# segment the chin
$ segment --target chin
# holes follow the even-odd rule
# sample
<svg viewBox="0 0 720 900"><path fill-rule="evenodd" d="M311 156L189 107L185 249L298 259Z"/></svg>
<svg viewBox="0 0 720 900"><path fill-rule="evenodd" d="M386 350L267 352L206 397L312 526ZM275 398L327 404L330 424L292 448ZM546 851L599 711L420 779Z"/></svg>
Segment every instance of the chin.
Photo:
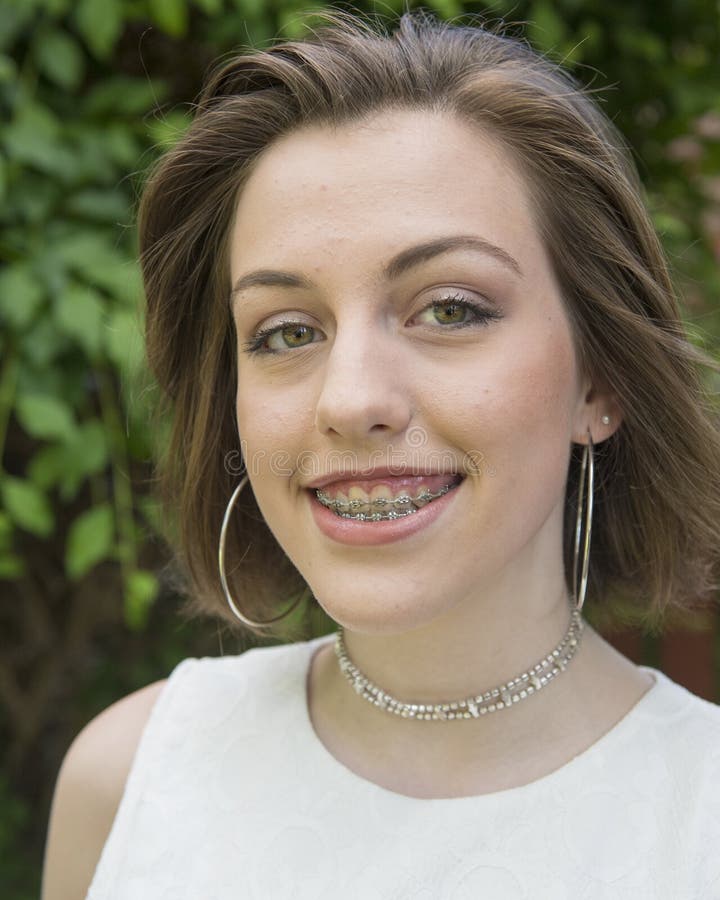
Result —
<svg viewBox="0 0 720 900"><path fill-rule="evenodd" d="M404 597L392 596L384 599L379 593L373 592L372 600L368 603L367 592L354 595L345 595L339 600L337 592L317 592L313 589L313 594L327 615L350 632L377 635L391 635L398 634L429 625L444 613L446 609L433 610L424 605L416 591L410 590ZM329 594L332 599L327 603L322 599Z"/></svg>

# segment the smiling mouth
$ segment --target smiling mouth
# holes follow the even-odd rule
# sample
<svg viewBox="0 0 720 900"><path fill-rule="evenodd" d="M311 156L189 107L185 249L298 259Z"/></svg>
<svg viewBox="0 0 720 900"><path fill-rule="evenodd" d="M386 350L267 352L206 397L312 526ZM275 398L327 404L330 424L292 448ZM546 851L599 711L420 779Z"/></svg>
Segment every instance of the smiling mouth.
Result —
<svg viewBox="0 0 720 900"><path fill-rule="evenodd" d="M345 502L331 498L321 489L316 489L315 494L319 502L339 517L359 521L389 521L415 514L420 509L458 487L464 478L461 477L458 481L445 485L434 493L425 487L414 497L407 494L402 494L395 498L378 497L371 500L353 499Z"/></svg>

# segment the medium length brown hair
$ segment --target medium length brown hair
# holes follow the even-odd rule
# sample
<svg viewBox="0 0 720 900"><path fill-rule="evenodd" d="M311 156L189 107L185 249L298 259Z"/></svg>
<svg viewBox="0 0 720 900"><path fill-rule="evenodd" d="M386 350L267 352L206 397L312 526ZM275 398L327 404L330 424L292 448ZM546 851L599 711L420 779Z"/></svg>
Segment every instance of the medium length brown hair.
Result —
<svg viewBox="0 0 720 900"><path fill-rule="evenodd" d="M218 541L223 512L241 471L235 407L236 344L229 304L228 236L239 192L260 155L280 136L307 125L340 126L391 108L448 112L482 128L505 145L529 186L535 220L558 280L583 372L615 394L624 414L620 428L595 451L595 500L587 604L606 604L611 596L626 597L656 630L669 609L688 610L713 597L718 586L720 502L720 430L712 396L704 386L699 366L720 367L688 340L661 247L643 203L638 175L620 134L591 97L570 76L521 41L480 25L446 24L423 12L406 12L391 35L377 22L333 10L309 37L226 58L206 82L190 130L158 164L147 183L140 209L140 251L147 300L146 335L148 361L164 396L162 413L171 415L171 437L158 467L166 524L186 581L191 609L234 621L221 592L217 566ZM268 528L247 484L236 507L228 536L229 582L236 600L252 618L269 619L307 586ZM565 510L564 563L570 588L581 445L574 445L569 466Z"/></svg>

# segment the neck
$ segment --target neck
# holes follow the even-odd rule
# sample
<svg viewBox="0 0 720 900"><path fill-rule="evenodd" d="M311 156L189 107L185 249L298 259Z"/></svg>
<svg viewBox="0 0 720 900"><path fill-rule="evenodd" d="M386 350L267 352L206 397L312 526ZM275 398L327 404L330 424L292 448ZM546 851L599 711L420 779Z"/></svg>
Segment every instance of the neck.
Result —
<svg viewBox="0 0 720 900"><path fill-rule="evenodd" d="M360 697L342 674L331 642L320 648L308 672L308 705L314 728L326 747L350 769L392 790L418 797L466 796L521 785L555 769L597 740L647 689L647 679L585 623L577 652L565 670L544 689L502 711L460 722L418 721L393 715L376 707ZM394 633L370 634L348 629L346 635L349 657L375 683L398 699L434 703L460 699L492 689L531 667L556 647L565 633L570 617L569 599L560 578L553 590L534 595L520 592L475 596L466 608L433 620L432 625Z"/></svg>
<svg viewBox="0 0 720 900"><path fill-rule="evenodd" d="M357 668L347 654L343 628L339 628L334 644L335 651L340 669L357 694L367 702L387 713L401 717L428 721L433 720L449 721L475 718L507 708L537 693L565 671L577 652L582 635L583 625L580 613L573 605L570 611L570 621L562 639L555 648L532 666L490 689L465 697L438 703L422 702L418 699L403 701L376 684Z"/></svg>
<svg viewBox="0 0 720 900"><path fill-rule="evenodd" d="M431 624L395 634L369 634L345 630L344 639L348 657L367 679L397 699L427 704L458 700L491 690L532 668L557 647L566 633L571 622L572 602L563 584L548 596L537 598L534 603L514 603L498 597L493 601L474 598Z"/></svg>

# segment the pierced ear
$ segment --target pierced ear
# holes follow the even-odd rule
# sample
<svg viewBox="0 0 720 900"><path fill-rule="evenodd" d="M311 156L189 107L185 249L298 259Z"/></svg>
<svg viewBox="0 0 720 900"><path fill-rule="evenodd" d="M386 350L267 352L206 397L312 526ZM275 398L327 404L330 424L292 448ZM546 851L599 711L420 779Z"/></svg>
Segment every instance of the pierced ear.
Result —
<svg viewBox="0 0 720 900"><path fill-rule="evenodd" d="M599 444L613 435L623 421L623 412L615 393L608 388L604 388L587 380L585 387L584 402L581 403L578 413L576 430L573 436L573 442L581 444L588 444L587 433L589 427L594 445Z"/></svg>
<svg viewBox="0 0 720 900"><path fill-rule="evenodd" d="M624 418L623 410L618 398L614 392L608 390L604 392L598 407L598 420L597 425L601 430L602 440L606 439L616 432L622 423ZM594 434L594 428L591 424L591 428Z"/></svg>

